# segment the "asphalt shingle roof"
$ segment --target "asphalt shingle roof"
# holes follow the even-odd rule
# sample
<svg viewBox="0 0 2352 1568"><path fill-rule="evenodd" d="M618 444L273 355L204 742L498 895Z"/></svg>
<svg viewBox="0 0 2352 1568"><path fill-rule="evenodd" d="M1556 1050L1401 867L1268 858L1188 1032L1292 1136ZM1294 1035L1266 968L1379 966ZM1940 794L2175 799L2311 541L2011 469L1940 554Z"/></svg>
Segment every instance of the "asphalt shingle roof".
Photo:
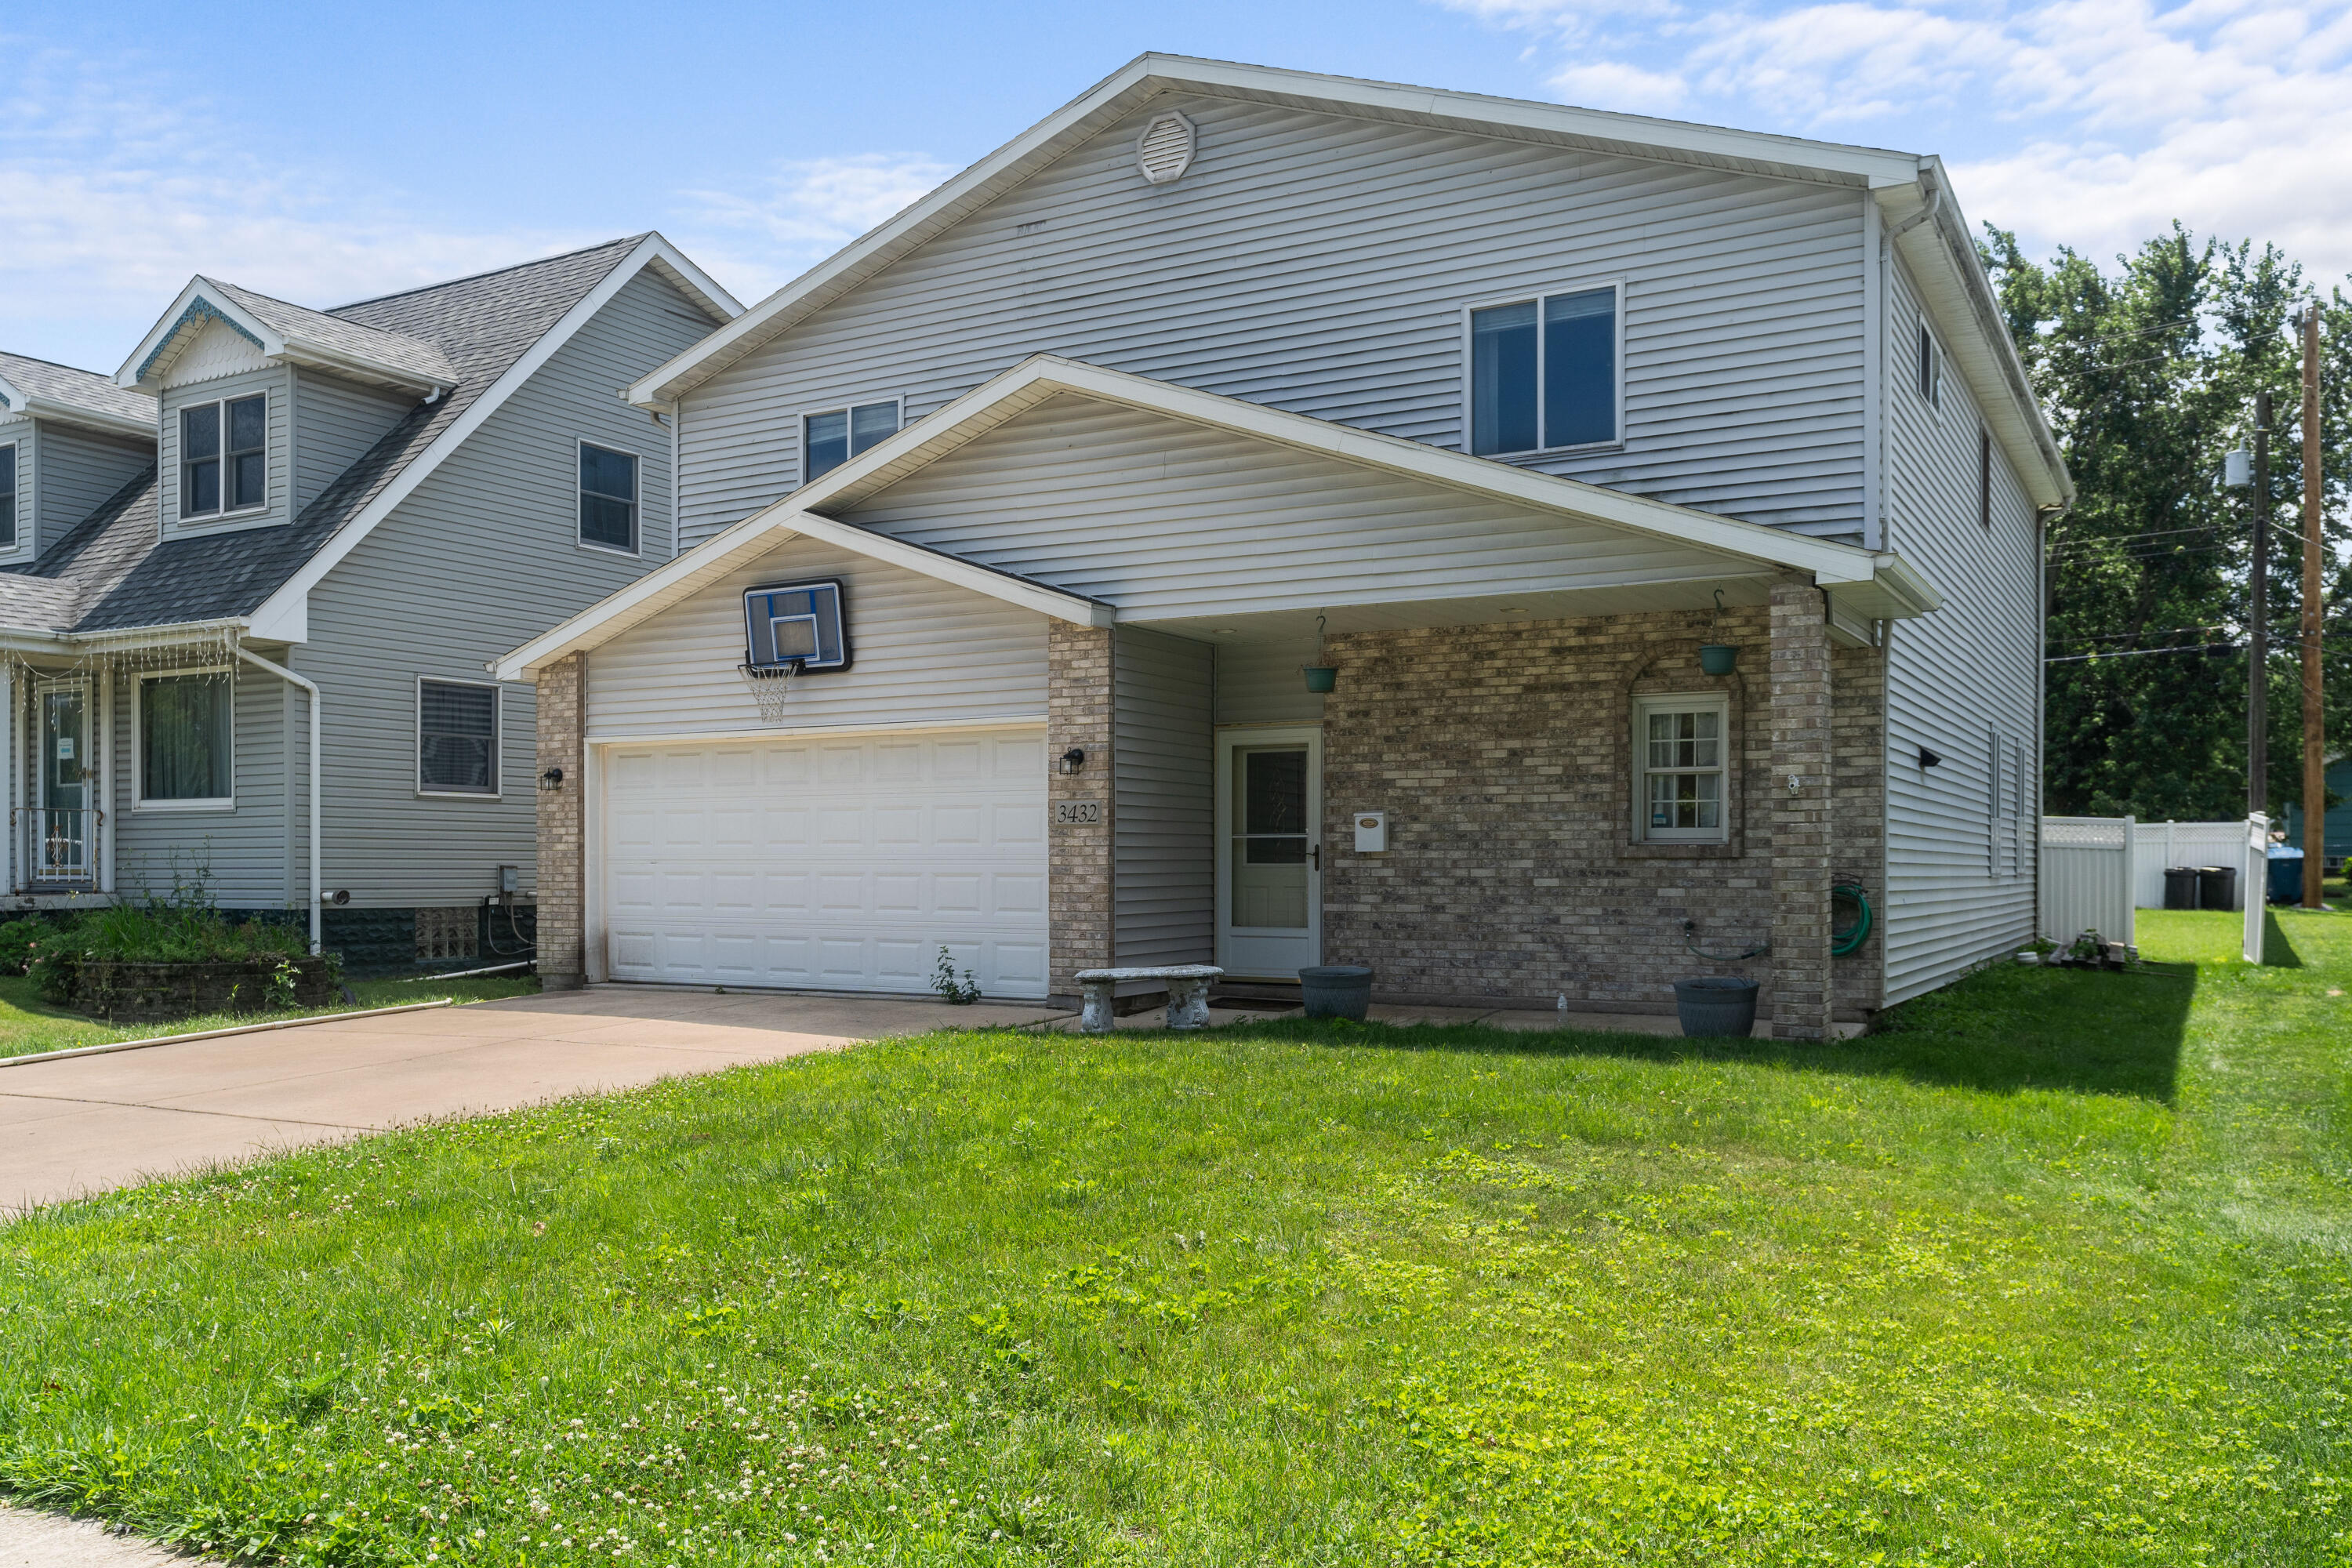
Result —
<svg viewBox="0 0 2352 1568"><path fill-rule="evenodd" d="M29 569L0 572L0 624L90 632L223 619L247 614L262 603L351 521L635 247L640 235L562 256L306 315L329 319L375 342L395 337L425 345L443 358L455 388L434 404L420 404L309 505L291 525L158 542L154 477L114 498ZM61 607L54 590L33 583L65 584L71 593ZM235 302L248 310L259 297L237 290Z"/></svg>
<svg viewBox="0 0 2352 1568"><path fill-rule="evenodd" d="M446 384L456 378L452 363L439 345L400 331L384 330L331 312L315 310L247 290L221 280L205 278L203 281L283 335L366 362L412 374L428 384Z"/></svg>
<svg viewBox="0 0 2352 1568"><path fill-rule="evenodd" d="M0 352L0 381L5 381L29 396L37 396L90 412L153 424L157 416L156 400L148 395L121 387L111 376L43 361Z"/></svg>

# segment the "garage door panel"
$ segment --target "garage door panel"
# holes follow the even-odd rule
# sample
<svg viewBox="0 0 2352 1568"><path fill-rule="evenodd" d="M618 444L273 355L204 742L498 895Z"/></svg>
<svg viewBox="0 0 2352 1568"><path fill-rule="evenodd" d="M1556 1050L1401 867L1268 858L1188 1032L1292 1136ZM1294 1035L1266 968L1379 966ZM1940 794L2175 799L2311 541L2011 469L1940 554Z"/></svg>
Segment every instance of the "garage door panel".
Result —
<svg viewBox="0 0 2352 1568"><path fill-rule="evenodd" d="M992 994L1043 996L1046 986L1045 745L1034 728L1007 731L616 750L604 760L608 961L615 979L928 993L940 945Z"/></svg>

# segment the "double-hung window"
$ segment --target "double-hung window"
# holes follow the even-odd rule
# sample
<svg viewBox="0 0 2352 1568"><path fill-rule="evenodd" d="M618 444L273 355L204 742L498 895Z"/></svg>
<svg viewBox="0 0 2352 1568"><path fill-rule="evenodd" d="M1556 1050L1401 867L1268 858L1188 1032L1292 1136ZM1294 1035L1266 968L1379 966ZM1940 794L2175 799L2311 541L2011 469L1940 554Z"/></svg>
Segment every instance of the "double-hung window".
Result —
<svg viewBox="0 0 2352 1568"><path fill-rule="evenodd" d="M1684 695L1638 699L1634 706L1635 805L1640 837L1650 842L1716 843L1727 841L1727 756L1728 703L1722 696Z"/></svg>
<svg viewBox="0 0 2352 1568"><path fill-rule="evenodd" d="M418 693L418 792L436 795L495 795L499 791L499 689L493 685L421 679Z"/></svg>
<svg viewBox="0 0 2352 1568"><path fill-rule="evenodd" d="M0 549L14 547L17 541L17 446L11 444L0 444Z"/></svg>
<svg viewBox="0 0 2352 1568"><path fill-rule="evenodd" d="M185 407L181 412L181 517L184 521L260 509L267 501L267 395L259 395Z"/></svg>
<svg viewBox="0 0 2352 1568"><path fill-rule="evenodd" d="M1470 450L1475 456L1507 455L1611 443L1620 438L1619 288L1613 285L1473 308L1468 313Z"/></svg>
<svg viewBox="0 0 2352 1568"><path fill-rule="evenodd" d="M637 460L635 456L582 442L580 447L579 541L583 545L635 554L638 548L638 487Z"/></svg>
<svg viewBox="0 0 2352 1568"><path fill-rule="evenodd" d="M898 431L900 420L900 404L895 398L803 416L804 483L866 451Z"/></svg>
<svg viewBox="0 0 2352 1568"><path fill-rule="evenodd" d="M233 803L233 680L226 669L142 676L138 682L137 724L139 805L179 808L230 806Z"/></svg>

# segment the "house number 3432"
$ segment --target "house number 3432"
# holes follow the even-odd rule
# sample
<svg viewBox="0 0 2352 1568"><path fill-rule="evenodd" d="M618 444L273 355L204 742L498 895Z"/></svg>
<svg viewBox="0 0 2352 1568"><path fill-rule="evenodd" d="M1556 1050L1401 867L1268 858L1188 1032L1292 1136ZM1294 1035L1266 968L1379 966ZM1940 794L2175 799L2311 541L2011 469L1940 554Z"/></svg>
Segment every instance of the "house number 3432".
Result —
<svg viewBox="0 0 2352 1568"><path fill-rule="evenodd" d="M1103 821L1103 805L1099 800L1060 801L1055 804L1055 826L1059 826L1098 825Z"/></svg>

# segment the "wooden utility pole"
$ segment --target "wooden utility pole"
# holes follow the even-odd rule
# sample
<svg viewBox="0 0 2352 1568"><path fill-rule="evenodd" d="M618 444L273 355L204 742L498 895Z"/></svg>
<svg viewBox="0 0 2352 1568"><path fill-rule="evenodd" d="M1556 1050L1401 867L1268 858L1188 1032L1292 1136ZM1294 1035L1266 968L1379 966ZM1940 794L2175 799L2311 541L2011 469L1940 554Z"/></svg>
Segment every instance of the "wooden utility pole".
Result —
<svg viewBox="0 0 2352 1568"><path fill-rule="evenodd" d="M2250 578L2248 704L2248 816L2262 814L2267 811L2267 580L2270 546L2269 510L2269 440L2272 414L2272 394L2264 389L2256 395L2252 488L2252 543ZM2247 889L2248 898L2260 897L2261 889Z"/></svg>
<svg viewBox="0 0 2352 1568"><path fill-rule="evenodd" d="M2302 690L2304 768L2303 798L2305 852L2302 902L2305 909L2322 908L2326 810L2323 685L2321 658L2324 565L2321 534L2323 481L2319 368L2319 310L2315 300L2305 310L2303 337L2303 468Z"/></svg>

